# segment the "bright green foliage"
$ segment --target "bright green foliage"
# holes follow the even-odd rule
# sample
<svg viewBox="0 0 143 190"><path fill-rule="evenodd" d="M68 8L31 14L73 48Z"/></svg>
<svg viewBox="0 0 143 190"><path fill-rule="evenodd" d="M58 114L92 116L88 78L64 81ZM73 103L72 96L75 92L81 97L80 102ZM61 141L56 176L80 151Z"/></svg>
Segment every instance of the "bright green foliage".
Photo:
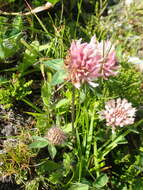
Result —
<svg viewBox="0 0 143 190"><path fill-rule="evenodd" d="M104 88L108 91L107 93L109 97L119 97L129 99L127 100L133 103L133 104L137 106L141 104L143 102L143 98L141 95L143 91L141 87L142 82L143 82L142 78L142 74L135 69L132 65L128 64L127 64L121 68L117 77L106 82Z"/></svg>
<svg viewBox="0 0 143 190"><path fill-rule="evenodd" d="M5 85L2 85L2 88L0 90L0 104L2 104L6 107L8 108L9 107L13 106L13 103L16 101L22 100L24 98L28 95L31 94L32 91L30 89L31 83L32 85L32 80L27 82L25 82L25 80L18 78L18 75L17 74L13 74L12 79L8 81Z"/></svg>

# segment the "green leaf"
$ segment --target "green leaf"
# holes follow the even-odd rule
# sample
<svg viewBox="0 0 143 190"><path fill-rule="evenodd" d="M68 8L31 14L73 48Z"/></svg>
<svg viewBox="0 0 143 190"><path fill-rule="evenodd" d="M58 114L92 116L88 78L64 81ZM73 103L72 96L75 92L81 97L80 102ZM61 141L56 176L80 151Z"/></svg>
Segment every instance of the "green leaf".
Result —
<svg viewBox="0 0 143 190"><path fill-rule="evenodd" d="M69 104L70 100L65 98L65 99L60 100L56 105L56 109L58 109Z"/></svg>
<svg viewBox="0 0 143 190"><path fill-rule="evenodd" d="M77 183L73 185L67 190L89 190L89 185L87 184Z"/></svg>
<svg viewBox="0 0 143 190"><path fill-rule="evenodd" d="M136 129L131 128L130 130L129 128L130 131L134 133L139 134L139 131Z"/></svg>
<svg viewBox="0 0 143 190"><path fill-rule="evenodd" d="M56 86L54 85L62 84L60 83L64 82L65 78L67 77L67 73L65 69L64 68L64 63L63 59L51 59L53 60L43 61L43 63L44 65L52 69L57 71L53 76L51 83L51 85Z"/></svg>
<svg viewBox="0 0 143 190"><path fill-rule="evenodd" d="M31 148L42 148L47 146L48 145L48 141L36 141L32 143L28 146Z"/></svg>
<svg viewBox="0 0 143 190"><path fill-rule="evenodd" d="M122 139L121 140L116 143L118 144L127 144L129 142L124 138L126 137L122 137Z"/></svg>
<svg viewBox="0 0 143 190"><path fill-rule="evenodd" d="M25 51L23 58L22 63L20 63L19 67L18 65L18 69L20 72L24 72L28 70L27 69L37 61L39 49L39 43L38 41L34 41L30 44L29 44L25 41L22 39L21 38L21 43L27 47L27 49Z"/></svg>
<svg viewBox="0 0 143 190"><path fill-rule="evenodd" d="M64 67L64 60L62 59L51 59L53 60L43 61L43 63L44 65L49 67L49 68L53 69L57 71L62 70Z"/></svg>
<svg viewBox="0 0 143 190"><path fill-rule="evenodd" d="M19 40L21 36L21 32L17 34L3 40L0 40L0 57L1 59L5 59L10 57L14 55L18 50L20 47L20 45Z"/></svg>
<svg viewBox="0 0 143 190"><path fill-rule="evenodd" d="M45 106L49 106L50 104L50 100L52 92L51 91L51 87L49 83L47 82L45 82L42 87L41 92L42 99Z"/></svg>
<svg viewBox="0 0 143 190"><path fill-rule="evenodd" d="M93 184L93 187L97 187L95 188L99 189L105 186L108 182L108 176L105 174L103 174L99 176Z"/></svg>
<svg viewBox="0 0 143 190"><path fill-rule="evenodd" d="M57 171L50 174L49 181L52 183L57 185L57 184L61 183L62 176L63 178L62 171L61 170L57 170Z"/></svg>
<svg viewBox="0 0 143 190"><path fill-rule="evenodd" d="M63 127L62 125L62 129L65 133L69 133L72 132L72 123L69 123L65 124Z"/></svg>
<svg viewBox="0 0 143 190"><path fill-rule="evenodd" d="M51 85L56 86L54 85L58 85L64 82L67 75L68 74L64 71L66 70L61 70L57 72L56 72L53 77L51 83Z"/></svg>
<svg viewBox="0 0 143 190"><path fill-rule="evenodd" d="M64 170L65 168L64 177L66 177L67 176L71 169L71 158L72 158L70 154L64 153L63 157L64 159L63 160Z"/></svg>
<svg viewBox="0 0 143 190"><path fill-rule="evenodd" d="M48 150L51 157L53 160L55 158L57 151L54 145L50 144L48 146Z"/></svg>
<svg viewBox="0 0 143 190"><path fill-rule="evenodd" d="M38 113L28 112L24 112L35 117L47 117L46 113Z"/></svg>
<svg viewBox="0 0 143 190"><path fill-rule="evenodd" d="M55 162L51 160L47 160L47 159L43 161L43 163L38 165L36 169L36 171L37 171L39 175L43 175L48 173L51 174L51 172L56 171L54 170L59 170L61 168L61 164Z"/></svg>
<svg viewBox="0 0 143 190"><path fill-rule="evenodd" d="M32 136L33 139L37 141L43 141L41 142L45 141L48 142L47 139L39 136Z"/></svg>

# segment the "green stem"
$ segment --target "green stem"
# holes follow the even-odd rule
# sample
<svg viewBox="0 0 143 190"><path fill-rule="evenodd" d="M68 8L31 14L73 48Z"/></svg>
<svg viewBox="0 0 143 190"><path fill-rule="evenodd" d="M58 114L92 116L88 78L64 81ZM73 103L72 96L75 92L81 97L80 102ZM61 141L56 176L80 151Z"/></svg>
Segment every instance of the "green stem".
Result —
<svg viewBox="0 0 143 190"><path fill-rule="evenodd" d="M82 174L82 156L81 159L79 163L79 177L78 182L80 182Z"/></svg>
<svg viewBox="0 0 143 190"><path fill-rule="evenodd" d="M79 19L80 13L81 15L81 10L82 0L80 0L80 2L78 4L78 13L77 17L75 30L74 35L74 39L76 37L77 27Z"/></svg>
<svg viewBox="0 0 143 190"><path fill-rule="evenodd" d="M72 130L74 136L75 134L74 124L75 116L75 89L73 85L72 94L72 114L71 112L72 116L71 114L72 120Z"/></svg>
<svg viewBox="0 0 143 190"><path fill-rule="evenodd" d="M42 113L41 109L36 106L31 102L27 99L23 98L22 101L29 105L31 107L35 110L41 113Z"/></svg>
<svg viewBox="0 0 143 190"><path fill-rule="evenodd" d="M43 23L35 13L34 15L43 29L46 33L50 35L51 38L51 35L48 31Z"/></svg>
<svg viewBox="0 0 143 190"><path fill-rule="evenodd" d="M95 138L94 145L94 163L96 170L96 174L98 178L100 174L99 172L99 168L98 157L98 153L96 140Z"/></svg>

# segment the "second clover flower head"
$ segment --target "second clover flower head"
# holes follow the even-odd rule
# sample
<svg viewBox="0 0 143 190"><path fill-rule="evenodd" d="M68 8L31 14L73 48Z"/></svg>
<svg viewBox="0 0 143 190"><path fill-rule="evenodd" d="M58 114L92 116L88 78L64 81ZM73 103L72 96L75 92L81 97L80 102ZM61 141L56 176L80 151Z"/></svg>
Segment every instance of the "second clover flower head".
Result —
<svg viewBox="0 0 143 190"><path fill-rule="evenodd" d="M68 72L68 76L67 79L71 81L76 88L80 88L81 84L85 83L86 82L93 86L94 87L98 85L93 82L93 81L99 77L102 77L106 79L110 76L112 75L116 75L117 74L116 70L119 68L116 65L115 50L110 41L100 42L97 41L95 36L94 35L89 43L81 43L81 39L72 41L71 46L69 50L69 53L65 61L65 64Z"/></svg>
<svg viewBox="0 0 143 190"><path fill-rule="evenodd" d="M51 144L56 145L60 145L64 143L66 139L65 133L58 127L51 127L48 131L47 135L46 136L46 137Z"/></svg>
<svg viewBox="0 0 143 190"><path fill-rule="evenodd" d="M132 107L132 104L130 103L125 99L117 98L119 99L113 99L108 101L105 105L105 110L101 111L100 114L103 119L106 119L106 125L112 127L112 131L114 132L116 127L122 127L128 125L130 125L134 123L135 117L136 109Z"/></svg>

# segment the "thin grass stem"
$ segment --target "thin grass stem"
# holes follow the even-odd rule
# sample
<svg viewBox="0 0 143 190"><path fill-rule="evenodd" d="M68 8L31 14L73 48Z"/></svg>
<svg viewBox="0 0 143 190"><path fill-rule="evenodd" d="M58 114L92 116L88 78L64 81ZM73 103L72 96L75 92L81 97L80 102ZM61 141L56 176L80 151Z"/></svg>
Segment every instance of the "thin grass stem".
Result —
<svg viewBox="0 0 143 190"><path fill-rule="evenodd" d="M40 113L42 113L42 110L36 106L31 102L27 99L23 98L22 101L24 102L35 110L39 112Z"/></svg>
<svg viewBox="0 0 143 190"><path fill-rule="evenodd" d="M76 35L78 23L81 12L81 10L82 0L80 0L80 2L78 4L78 13L77 17L75 30L74 34L74 38L76 38Z"/></svg>

